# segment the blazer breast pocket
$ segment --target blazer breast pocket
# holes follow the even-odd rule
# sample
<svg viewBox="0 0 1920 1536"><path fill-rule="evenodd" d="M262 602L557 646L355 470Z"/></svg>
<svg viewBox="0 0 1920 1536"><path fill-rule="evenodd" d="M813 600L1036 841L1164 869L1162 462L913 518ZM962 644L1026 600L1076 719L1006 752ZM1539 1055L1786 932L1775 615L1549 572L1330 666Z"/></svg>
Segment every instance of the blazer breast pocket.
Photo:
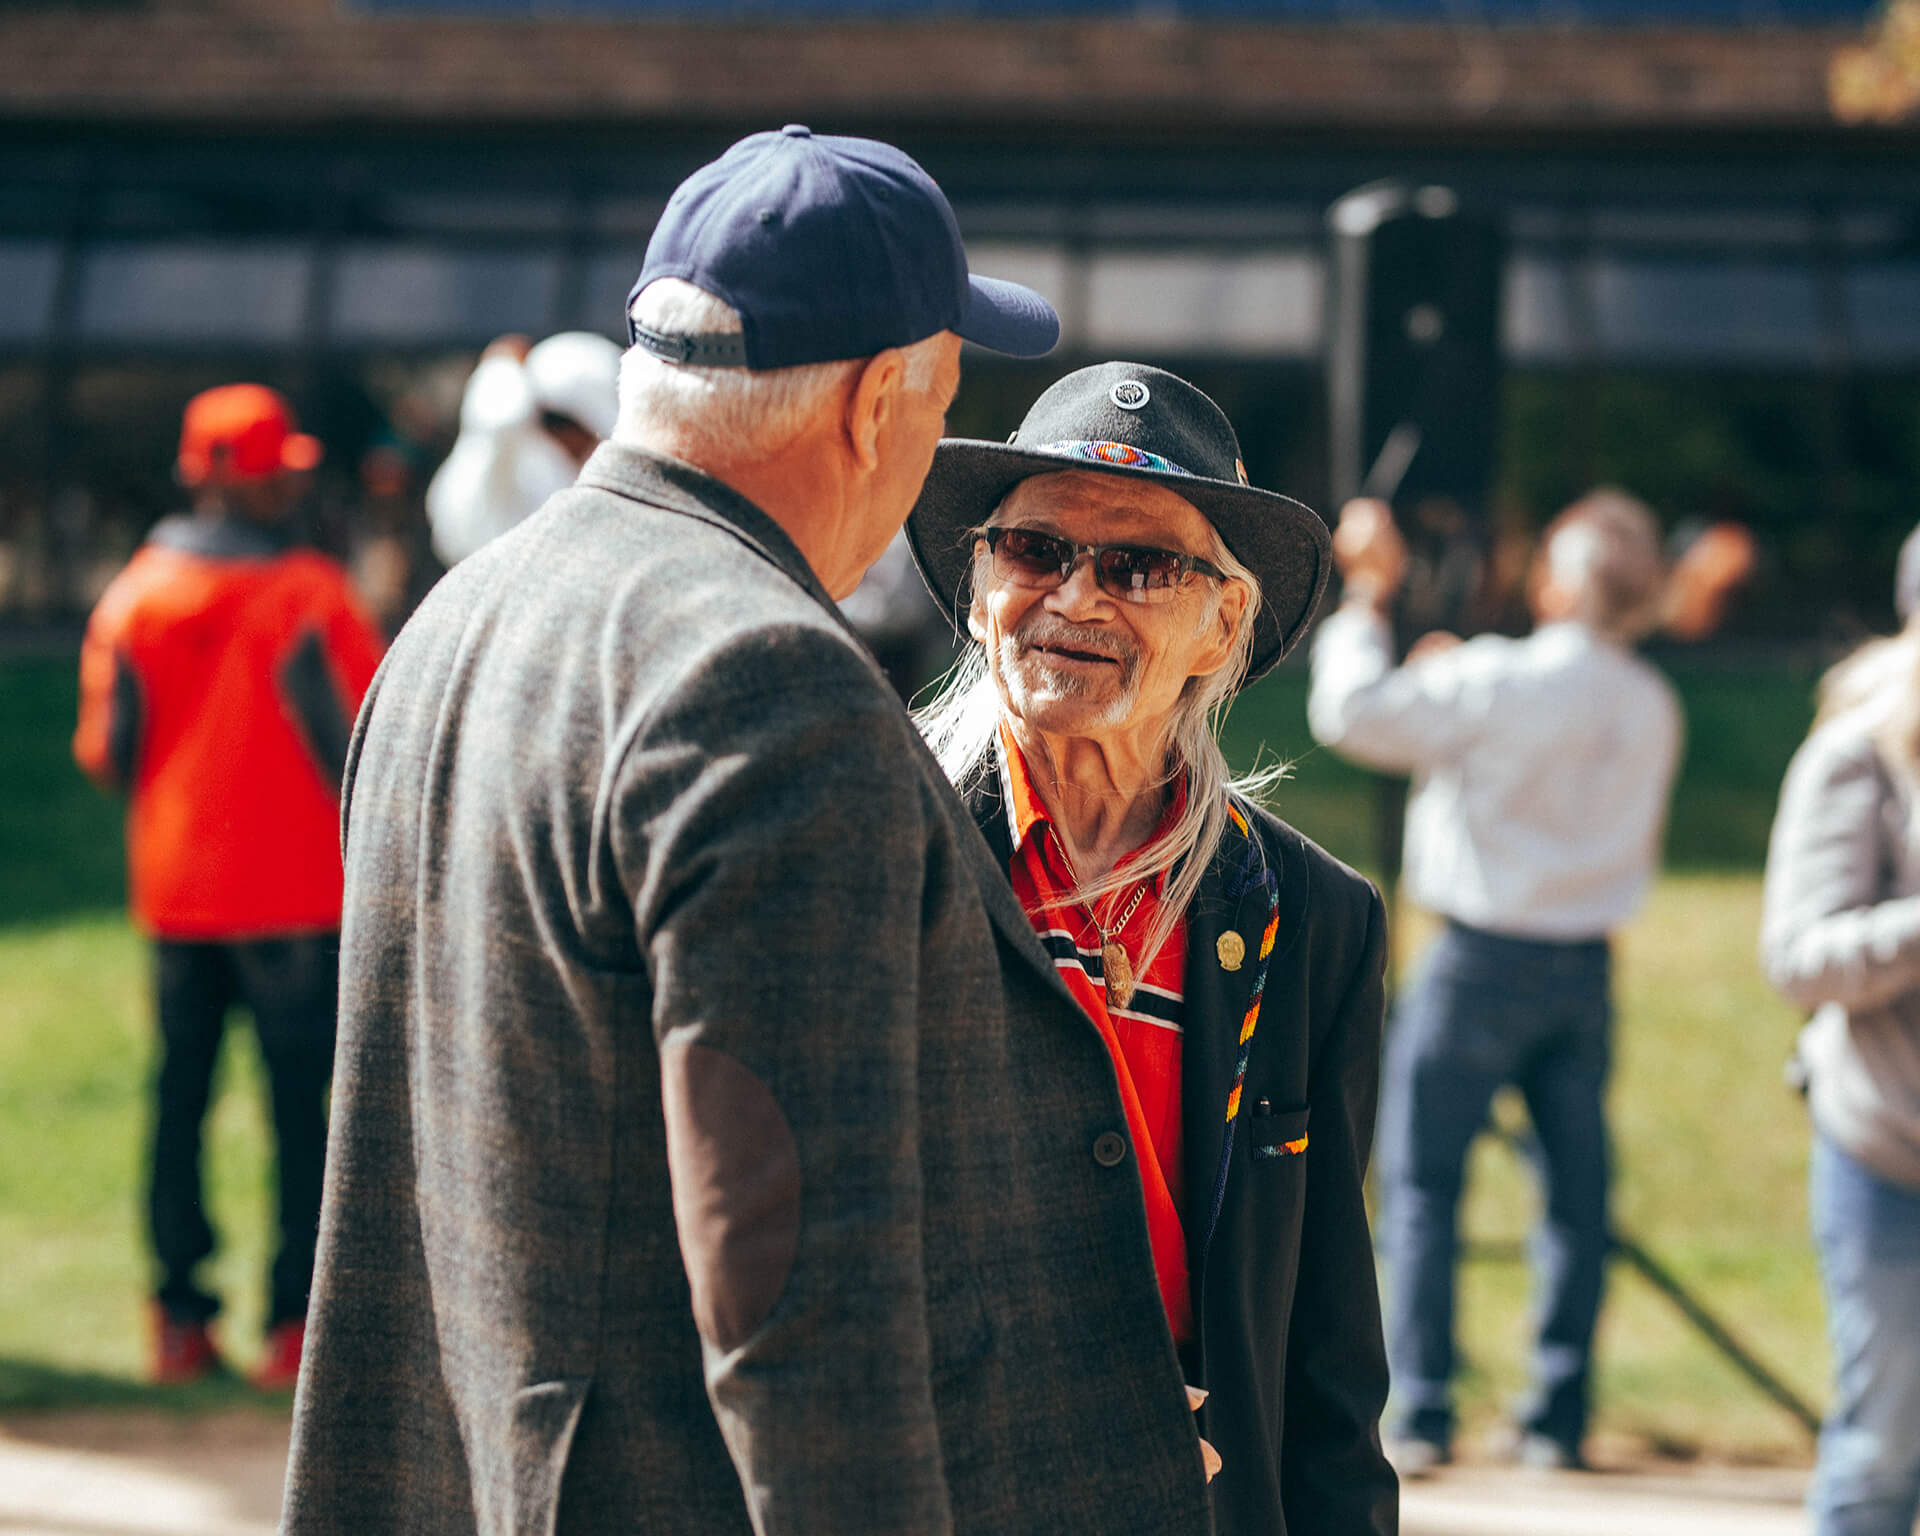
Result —
<svg viewBox="0 0 1920 1536"><path fill-rule="evenodd" d="M1252 1158L1256 1160L1277 1160L1297 1158L1306 1152L1309 1144L1309 1106L1275 1108L1268 1099L1259 1099L1253 1106L1249 1119Z"/></svg>

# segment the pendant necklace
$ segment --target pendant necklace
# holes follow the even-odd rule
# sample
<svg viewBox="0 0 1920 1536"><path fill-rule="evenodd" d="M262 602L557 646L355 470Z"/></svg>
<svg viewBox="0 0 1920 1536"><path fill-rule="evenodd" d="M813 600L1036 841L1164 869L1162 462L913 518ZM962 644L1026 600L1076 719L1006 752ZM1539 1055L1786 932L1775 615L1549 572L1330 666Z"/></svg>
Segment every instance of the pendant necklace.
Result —
<svg viewBox="0 0 1920 1536"><path fill-rule="evenodd" d="M1123 1009L1127 1007L1136 989L1136 982L1128 954L1119 941L1120 934L1146 894L1148 887L1144 882L1135 893L1116 922L1109 928L1102 927L1095 916L1095 926L1101 937L1104 984L1109 1006Z"/></svg>

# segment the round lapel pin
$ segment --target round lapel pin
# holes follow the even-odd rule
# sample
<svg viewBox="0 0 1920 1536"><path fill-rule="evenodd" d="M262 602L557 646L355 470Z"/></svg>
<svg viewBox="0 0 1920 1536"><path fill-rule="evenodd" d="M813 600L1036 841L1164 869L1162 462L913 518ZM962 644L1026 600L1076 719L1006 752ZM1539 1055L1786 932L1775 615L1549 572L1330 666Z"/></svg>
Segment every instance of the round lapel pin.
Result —
<svg viewBox="0 0 1920 1536"><path fill-rule="evenodd" d="M1216 943L1216 950L1221 968L1230 972L1239 970L1246 956L1246 943L1237 931L1229 930L1219 936Z"/></svg>

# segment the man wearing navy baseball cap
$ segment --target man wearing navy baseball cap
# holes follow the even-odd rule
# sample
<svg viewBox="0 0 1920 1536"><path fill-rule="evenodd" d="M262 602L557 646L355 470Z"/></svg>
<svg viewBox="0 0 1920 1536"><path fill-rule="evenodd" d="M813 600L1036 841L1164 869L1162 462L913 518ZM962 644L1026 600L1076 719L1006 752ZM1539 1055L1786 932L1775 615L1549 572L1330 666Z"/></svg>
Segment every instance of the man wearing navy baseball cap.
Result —
<svg viewBox="0 0 1920 1536"><path fill-rule="evenodd" d="M305 1532L979 1533L1198 1536L1210 1528L1201 1449L1160 1305L1138 1171L1111 1062L879 670L833 607L895 533L918 494L958 380L961 339L1030 356L1052 346L1058 321L1037 294L970 275L950 208L928 175L896 148L793 128L748 138L686 181L664 211L631 301L618 424L575 485L450 573L400 634L361 714L343 793L347 882L334 1136L282 1529Z"/></svg>

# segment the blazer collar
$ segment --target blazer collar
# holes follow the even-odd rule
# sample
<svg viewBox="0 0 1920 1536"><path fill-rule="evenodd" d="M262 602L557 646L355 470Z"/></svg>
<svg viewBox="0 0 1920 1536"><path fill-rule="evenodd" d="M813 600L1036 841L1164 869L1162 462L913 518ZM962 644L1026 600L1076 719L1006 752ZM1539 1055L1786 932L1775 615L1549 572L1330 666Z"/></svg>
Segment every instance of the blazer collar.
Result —
<svg viewBox="0 0 1920 1536"><path fill-rule="evenodd" d="M980 771L961 796L1005 879L1015 850L1005 794L1006 788L996 755L996 772Z"/></svg>
<svg viewBox="0 0 1920 1536"><path fill-rule="evenodd" d="M576 483L687 515L728 531L785 573L837 616L840 611L791 537L771 516L731 487L688 463L611 440L602 443L589 458Z"/></svg>
<svg viewBox="0 0 1920 1536"><path fill-rule="evenodd" d="M1053 989L1071 1004L1076 1015L1093 1027L1035 934L1031 920L1013 895L1009 874L1014 845L999 772L978 772L961 797L982 838L969 844L969 853L983 842L988 859L983 897L989 915L1006 932L1019 950L1044 968Z"/></svg>

